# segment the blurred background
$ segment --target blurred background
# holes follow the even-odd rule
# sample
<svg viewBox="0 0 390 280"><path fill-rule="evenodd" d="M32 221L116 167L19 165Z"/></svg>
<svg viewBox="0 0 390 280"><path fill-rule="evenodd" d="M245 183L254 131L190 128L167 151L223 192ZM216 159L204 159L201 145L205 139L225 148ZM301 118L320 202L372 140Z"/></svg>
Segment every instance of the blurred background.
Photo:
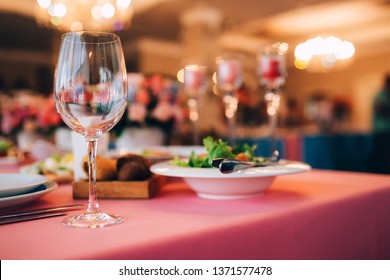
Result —
<svg viewBox="0 0 390 280"><path fill-rule="evenodd" d="M69 1L61 0L20 0L16 1L0 0L0 67L1 137L15 143L20 149L28 151L36 139L43 137L66 149L68 143L64 125L56 114L52 94L54 71L61 35L68 30L92 29L114 32L121 37L129 78L129 107L122 120L110 134L112 148L142 145L192 145L191 125L180 73L186 60L198 60L207 66L209 79L207 94L201 96L199 111L200 136L227 137L227 125L223 112L221 97L211 78L216 70L215 59L222 52L234 52L242 55L244 83L237 93L238 99L236 130L237 141L258 145L258 154L269 154L269 130L263 92L256 74L256 56L259 50L275 42L286 42L289 47L286 56L287 79L283 88L276 136L278 145L284 157L307 162L316 168L384 173L390 173L390 24L390 0L255 0L143 0L101 1L83 0ZM343 47L336 52L328 50L333 43ZM145 139L153 139L148 144Z"/></svg>

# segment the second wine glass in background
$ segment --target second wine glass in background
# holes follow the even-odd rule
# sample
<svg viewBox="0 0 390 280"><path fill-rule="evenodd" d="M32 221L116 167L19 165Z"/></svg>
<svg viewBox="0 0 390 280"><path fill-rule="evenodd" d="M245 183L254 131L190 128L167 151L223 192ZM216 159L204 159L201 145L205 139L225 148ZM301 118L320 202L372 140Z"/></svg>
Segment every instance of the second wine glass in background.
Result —
<svg viewBox="0 0 390 280"><path fill-rule="evenodd" d="M279 42L260 49L257 56L257 74L260 84L264 89L264 96L266 104L266 108L269 121L269 125L271 142L271 150L276 150L275 130L277 126L281 95L281 87L284 85L287 74L286 67L285 56L288 49L288 44Z"/></svg>
<svg viewBox="0 0 390 280"><path fill-rule="evenodd" d="M218 88L222 93L222 101L223 99L225 117L227 118L228 122L229 131L228 136L230 144L234 146L235 140L235 135L236 113L238 105L238 98L236 92L242 85L243 81L242 64L242 59L240 55L234 54L228 54L216 58L217 71L216 74L216 80Z"/></svg>
<svg viewBox="0 0 390 280"><path fill-rule="evenodd" d="M201 95L206 93L207 89L207 67L203 65L195 64L189 64L184 67L184 89L187 95L187 103L189 110L189 117L192 124L193 140L193 145L200 145L199 126L199 103Z"/></svg>

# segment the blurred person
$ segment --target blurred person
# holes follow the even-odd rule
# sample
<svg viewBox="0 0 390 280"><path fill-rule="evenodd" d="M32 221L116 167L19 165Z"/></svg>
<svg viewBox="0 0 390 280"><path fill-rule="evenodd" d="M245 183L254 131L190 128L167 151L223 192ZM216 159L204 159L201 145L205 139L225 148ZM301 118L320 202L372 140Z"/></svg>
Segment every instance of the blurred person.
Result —
<svg viewBox="0 0 390 280"><path fill-rule="evenodd" d="M374 100L373 121L373 128L374 132L390 132L390 74L387 74L385 78L383 87L376 96Z"/></svg>
<svg viewBox="0 0 390 280"><path fill-rule="evenodd" d="M298 102L295 98L289 97L286 101L285 107L285 112L283 117L281 121L282 126L288 129L295 129L301 127L303 124L301 113L299 110Z"/></svg>
<svg viewBox="0 0 390 280"><path fill-rule="evenodd" d="M372 169L371 171L377 173L383 173L390 174L390 106L390 73L385 76L383 87L375 97L373 105L373 140Z"/></svg>
<svg viewBox="0 0 390 280"><path fill-rule="evenodd" d="M333 100L333 110L334 132L346 132L351 129L350 128L351 125L350 122L352 111L352 106L350 101L348 98L342 97L338 96L340 97L335 97Z"/></svg>
<svg viewBox="0 0 390 280"><path fill-rule="evenodd" d="M332 101L325 93L319 92L314 92L305 103L305 115L308 120L315 125L316 129L318 133L331 133L333 128L333 106Z"/></svg>

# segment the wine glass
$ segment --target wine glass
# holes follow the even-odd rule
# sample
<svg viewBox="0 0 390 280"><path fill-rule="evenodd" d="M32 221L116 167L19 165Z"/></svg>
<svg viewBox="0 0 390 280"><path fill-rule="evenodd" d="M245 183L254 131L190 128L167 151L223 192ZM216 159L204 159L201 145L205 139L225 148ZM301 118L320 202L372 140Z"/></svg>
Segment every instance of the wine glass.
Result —
<svg viewBox="0 0 390 280"><path fill-rule="evenodd" d="M229 133L228 135L230 144L234 146L235 140L235 133L236 113L238 105L238 98L236 94L236 90L242 86L243 80L241 60L241 56L234 54L227 54L229 55L220 56L216 58L217 70L216 75L216 79L218 88L222 91L222 98L225 110L224 109L225 117L228 119Z"/></svg>
<svg viewBox="0 0 390 280"><path fill-rule="evenodd" d="M258 64L257 73L260 83L264 88L266 107L269 123L271 143L271 149L275 150L276 147L275 134L278 118L278 114L280 105L281 93L281 88L284 84L287 75L285 59L285 55L288 49L288 44L279 42L260 50L257 56L257 60Z"/></svg>
<svg viewBox="0 0 390 280"><path fill-rule="evenodd" d="M57 110L64 121L71 129L83 135L87 143L89 192L88 206L85 212L81 214L65 218L62 225L89 228L99 228L124 222L124 217L114 214L109 214L101 211L97 199L96 176L96 161L97 145L99 137L114 127L121 118L127 105L127 74L120 39L117 35L111 33L82 31L66 33L62 37L58 61L55 74L54 89L54 96Z"/></svg>
<svg viewBox="0 0 390 280"><path fill-rule="evenodd" d="M191 121L193 128L193 144L198 145L200 140L199 137L199 127L198 123L199 117L199 101L200 95L205 93L207 89L206 75L207 73L207 67L202 65L196 64L189 64L184 67L184 89L188 97L187 103L189 110L189 117Z"/></svg>

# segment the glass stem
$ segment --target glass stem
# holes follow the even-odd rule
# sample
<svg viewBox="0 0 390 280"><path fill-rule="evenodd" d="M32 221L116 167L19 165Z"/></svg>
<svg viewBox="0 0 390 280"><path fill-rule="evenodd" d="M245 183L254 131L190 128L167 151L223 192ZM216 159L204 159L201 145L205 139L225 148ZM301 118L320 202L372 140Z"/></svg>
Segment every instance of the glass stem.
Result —
<svg viewBox="0 0 390 280"><path fill-rule="evenodd" d="M86 139L87 143L88 161L89 169L88 167L89 193L89 197L88 204L87 213L94 214L100 212L98 203L97 198L96 172L96 160L97 150L98 138L91 138L87 137Z"/></svg>
<svg viewBox="0 0 390 280"><path fill-rule="evenodd" d="M270 152L272 155L272 153L276 148L276 137L275 132L277 124L278 119L278 115L277 114L273 114L275 115L270 116L270 133L271 147L270 145L271 150Z"/></svg>
<svg viewBox="0 0 390 280"><path fill-rule="evenodd" d="M236 117L236 113L238 105L238 99L234 93L235 92L228 92L224 95L223 100L225 107L225 115L228 121L228 133L229 141L230 145L234 146L235 144L235 135Z"/></svg>
<svg viewBox="0 0 390 280"><path fill-rule="evenodd" d="M271 139L271 154L276 148L276 137L275 132L277 127L278 117L280 102L280 93L278 88L268 88L266 91L265 99L267 104L267 113L269 117L270 141Z"/></svg>
<svg viewBox="0 0 390 280"><path fill-rule="evenodd" d="M193 145L198 145L200 144L200 140L199 131L198 121L194 121L193 124Z"/></svg>
<svg viewBox="0 0 390 280"><path fill-rule="evenodd" d="M234 146L235 144L235 130L236 122L235 115L232 116L228 118L229 132L229 142L231 146Z"/></svg>
<svg viewBox="0 0 390 280"><path fill-rule="evenodd" d="M198 122L199 116L199 109L198 100L195 98L190 98L187 103L188 103L189 111L190 115L190 119L192 123L193 135L193 145L199 145L200 141L199 132L199 126Z"/></svg>

